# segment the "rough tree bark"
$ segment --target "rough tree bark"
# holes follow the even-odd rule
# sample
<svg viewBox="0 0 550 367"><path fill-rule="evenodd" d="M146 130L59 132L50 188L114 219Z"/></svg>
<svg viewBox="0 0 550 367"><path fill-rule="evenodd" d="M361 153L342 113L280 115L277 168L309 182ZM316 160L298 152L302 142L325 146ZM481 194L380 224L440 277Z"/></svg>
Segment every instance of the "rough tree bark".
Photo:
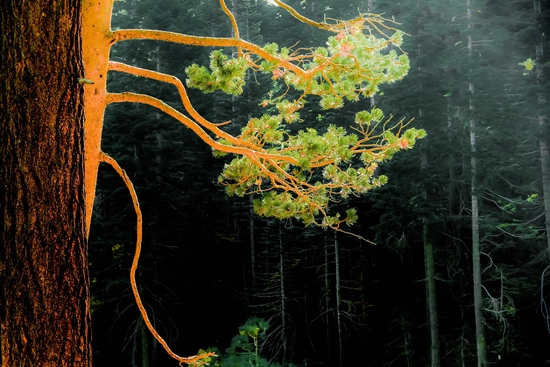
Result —
<svg viewBox="0 0 550 367"><path fill-rule="evenodd" d="M0 362L1 367L77 366L82 367L91 366L91 336L88 288L89 284L86 235L85 230L83 111L83 89L78 80L83 74L80 27L82 1L77 0L22 0L3 2L0 11L0 91L0 178L2 186L0 197L0 212L2 223L0 230L0 334L1 343Z"/></svg>

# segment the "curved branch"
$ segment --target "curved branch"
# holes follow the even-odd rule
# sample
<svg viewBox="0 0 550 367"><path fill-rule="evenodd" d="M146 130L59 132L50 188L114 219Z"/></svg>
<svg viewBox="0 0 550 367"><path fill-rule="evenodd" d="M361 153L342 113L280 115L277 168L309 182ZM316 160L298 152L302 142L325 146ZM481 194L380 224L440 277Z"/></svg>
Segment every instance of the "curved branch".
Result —
<svg viewBox="0 0 550 367"><path fill-rule="evenodd" d="M219 0L221 8L222 8L224 12L229 18L230 19L235 38L239 39L240 37L238 26L235 17L231 11L228 8L225 2L225 0Z"/></svg>
<svg viewBox="0 0 550 367"><path fill-rule="evenodd" d="M110 61L109 64L109 70L112 71L124 72L130 74L156 80L174 85L177 89L180 95L182 103L185 109L196 122L213 133L218 137L225 139L237 146L245 146L253 150L257 150L260 148L255 145L237 138L217 128L227 123L217 124L211 123L199 114L194 108L187 94L186 89L181 80L176 77L175 76L141 68L118 62Z"/></svg>
<svg viewBox="0 0 550 367"><path fill-rule="evenodd" d="M293 71L300 75L307 75L311 73L311 70L306 71L292 63L269 53L260 47L254 44L241 39L216 37L206 37L187 35L172 32L140 29L126 29L113 31L113 43L129 40L135 40L139 39L152 40L171 42L193 46L212 47L237 47L251 52L266 60Z"/></svg>
<svg viewBox="0 0 550 367"><path fill-rule="evenodd" d="M126 173L113 158L100 151L99 160L112 166L123 180L128 190L131 197L136 214L137 220L137 231L136 248L130 272L130 278L132 291L136 300L136 303L146 325L157 341L160 343L170 356L181 363L194 364L201 359L212 356L217 356L212 351L204 354L187 357L182 357L174 353L169 347L164 339L157 332L149 319L140 296L136 282L135 277L141 251L143 219L138 200L134 187L130 179Z"/></svg>
<svg viewBox="0 0 550 367"><path fill-rule="evenodd" d="M162 101L156 98L147 95L128 92L123 93L108 93L106 97L106 104L127 102L134 103L140 103L149 105L155 107L176 119L189 128L207 144L215 149L223 152L267 159L272 159L280 161L284 161L294 165L299 163L292 157L260 152L247 148L224 145L211 138L196 122Z"/></svg>
<svg viewBox="0 0 550 367"><path fill-rule="evenodd" d="M328 30L331 27L326 23L320 23L312 20L300 14L292 7L286 4L279 0L273 0L273 2L277 4L280 7L284 9L288 12L294 17L302 22L317 28L324 29Z"/></svg>

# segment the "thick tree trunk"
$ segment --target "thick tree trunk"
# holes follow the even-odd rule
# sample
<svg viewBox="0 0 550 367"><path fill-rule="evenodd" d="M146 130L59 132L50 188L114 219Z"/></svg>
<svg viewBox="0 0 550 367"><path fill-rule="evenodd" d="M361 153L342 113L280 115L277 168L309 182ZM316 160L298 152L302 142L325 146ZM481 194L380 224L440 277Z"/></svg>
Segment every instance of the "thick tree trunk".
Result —
<svg viewBox="0 0 550 367"><path fill-rule="evenodd" d="M77 78L83 77L80 25L82 1L78 0L22 0L3 2L0 8L0 113L0 178L2 186L0 197L0 309L1 367L23 366L82 367L91 366L91 335L88 291L89 287L87 242L85 238L85 221L83 133L84 114L83 107L83 89Z"/></svg>

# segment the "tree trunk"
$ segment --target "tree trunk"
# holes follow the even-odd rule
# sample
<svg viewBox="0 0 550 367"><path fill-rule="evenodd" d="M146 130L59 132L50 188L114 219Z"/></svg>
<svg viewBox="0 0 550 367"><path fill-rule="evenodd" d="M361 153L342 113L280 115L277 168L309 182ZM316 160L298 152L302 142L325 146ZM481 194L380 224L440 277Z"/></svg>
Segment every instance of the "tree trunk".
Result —
<svg viewBox="0 0 550 367"><path fill-rule="evenodd" d="M545 226L548 254L550 258L550 149L549 145L547 119L546 115L540 113L541 107L547 102L544 94L537 93L537 117L540 131L539 146L541 166L543 199L544 203L545 222ZM537 85L544 84L543 75L543 66L544 68L543 53L544 45L542 41L542 37L538 35L535 46L536 62L536 69ZM540 23L541 11L541 7L540 0L534 0L535 23Z"/></svg>
<svg viewBox="0 0 550 367"><path fill-rule="evenodd" d="M331 340L330 336L331 334L330 311L330 282L329 278L330 274L329 269L329 257L328 244L325 238L324 255L324 295L326 319L325 323L326 343L326 356L327 360L330 360L331 354Z"/></svg>
<svg viewBox="0 0 550 367"><path fill-rule="evenodd" d="M250 257L251 261L250 265L251 269L251 286L254 287L257 282L256 275L256 262L255 237L254 233L255 229L255 223L254 219L255 213L254 214L253 204L254 196L252 193L249 197L249 211L250 243Z"/></svg>
<svg viewBox="0 0 550 367"><path fill-rule="evenodd" d="M428 323L430 331L430 367L440 367L440 349L438 324L437 301L435 279L435 269L433 251L434 253L433 244L430 233L429 219L425 215L422 219L423 237L422 235L424 254L425 275L426 283L426 310L428 318ZM428 167L428 157L425 151L421 155L420 169L424 173ZM423 188L423 198L426 203L428 202L428 191L427 187L430 183L427 180ZM418 111L418 118L422 123L424 120L424 109L420 107ZM419 39L422 39L422 23L419 19L418 24L418 31ZM420 40L417 46L418 50L418 56L422 55L422 46ZM418 68L419 75L423 75L423 69L420 65ZM416 7L420 8L421 4L419 0ZM419 90L422 91L422 84L420 81ZM423 106L423 102L419 99L419 105Z"/></svg>
<svg viewBox="0 0 550 367"><path fill-rule="evenodd" d="M336 305L336 314L338 334L339 361L339 366L342 367L343 365L343 344L342 335L341 310L341 284L340 269L339 248L338 243L337 234L338 233L334 232L334 240L335 262L335 283Z"/></svg>
<svg viewBox="0 0 550 367"><path fill-rule="evenodd" d="M149 340L148 336L149 332L144 321L140 319L140 323L141 345L141 362L142 367L150 367L149 350Z"/></svg>
<svg viewBox="0 0 550 367"><path fill-rule="evenodd" d="M483 297L482 299L481 276L480 253L479 220L479 199L477 195L477 189L476 178L477 174L476 139L476 122L473 116L470 120L470 137L471 159L471 208L472 260L474 307L475 319L476 339L478 367L486 367L487 363L486 348L482 309ZM470 82L470 93L474 94L473 84ZM470 104L471 110L473 110L473 104Z"/></svg>
<svg viewBox="0 0 550 367"><path fill-rule="evenodd" d="M435 278L434 249L429 227L428 218L424 217L423 219L423 237L424 257L426 288L426 306L430 331L430 367L440 367L440 352L439 334L438 321L437 302ZM427 166L427 157L426 153L423 153L421 163L421 171L425 171ZM428 200L427 189L424 186L423 194L424 200Z"/></svg>
<svg viewBox="0 0 550 367"><path fill-rule="evenodd" d="M88 255L85 228L83 112L83 89L77 78L83 77L80 25L82 1L77 0L23 0L4 2L0 8L0 91L0 176L3 193L0 197L0 213L3 224L0 228L0 334L1 342L0 363L2 367L46 366L57 367L70 366L87 367L92 363L89 297Z"/></svg>
<svg viewBox="0 0 550 367"><path fill-rule="evenodd" d="M541 132L539 142L540 157L542 177L542 183L545 218L545 225L548 254L550 257L550 149L548 141L543 132L548 129L547 124L545 120L545 116L539 116L539 124Z"/></svg>
<svg viewBox="0 0 550 367"><path fill-rule="evenodd" d="M468 83L469 91L469 108L471 117L469 123L470 134L471 172L471 215L472 255L473 286L474 304L475 327L476 337L477 361L478 367L486 367L488 364L486 350L486 345L483 320L482 305L483 301L482 294L480 254L479 219L479 199L477 193L477 153L475 107L473 101L475 92L474 85L471 81ZM472 57L472 37L468 34L468 49L470 57ZM467 0L467 18L471 18L470 0ZM467 27L469 28L473 27L471 23Z"/></svg>
<svg viewBox="0 0 550 367"><path fill-rule="evenodd" d="M279 253L280 291L280 303L282 339L282 360L284 364L286 364L287 354L287 340L286 335L287 330L286 307L285 276L284 265L284 253L282 237L282 232L280 224L279 227Z"/></svg>

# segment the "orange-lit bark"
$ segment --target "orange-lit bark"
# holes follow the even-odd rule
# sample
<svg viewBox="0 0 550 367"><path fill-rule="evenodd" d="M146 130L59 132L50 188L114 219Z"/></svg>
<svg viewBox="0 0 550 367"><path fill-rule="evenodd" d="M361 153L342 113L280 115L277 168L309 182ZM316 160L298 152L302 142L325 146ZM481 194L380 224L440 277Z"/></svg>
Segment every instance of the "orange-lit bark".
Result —
<svg viewBox="0 0 550 367"><path fill-rule="evenodd" d="M78 80L83 74L81 58L80 28L81 0L20 0L3 2L0 8L0 121L0 221L0 363L2 367L90 367L92 362L87 247L85 236L83 126L84 118L82 85Z"/></svg>
<svg viewBox="0 0 550 367"><path fill-rule="evenodd" d="M87 234L89 233L91 221L99 161L101 135L106 101L106 84L110 47L113 42L112 34L110 29L113 0L83 0L82 27L83 59L84 65L85 105L85 181L86 203L86 226Z"/></svg>

